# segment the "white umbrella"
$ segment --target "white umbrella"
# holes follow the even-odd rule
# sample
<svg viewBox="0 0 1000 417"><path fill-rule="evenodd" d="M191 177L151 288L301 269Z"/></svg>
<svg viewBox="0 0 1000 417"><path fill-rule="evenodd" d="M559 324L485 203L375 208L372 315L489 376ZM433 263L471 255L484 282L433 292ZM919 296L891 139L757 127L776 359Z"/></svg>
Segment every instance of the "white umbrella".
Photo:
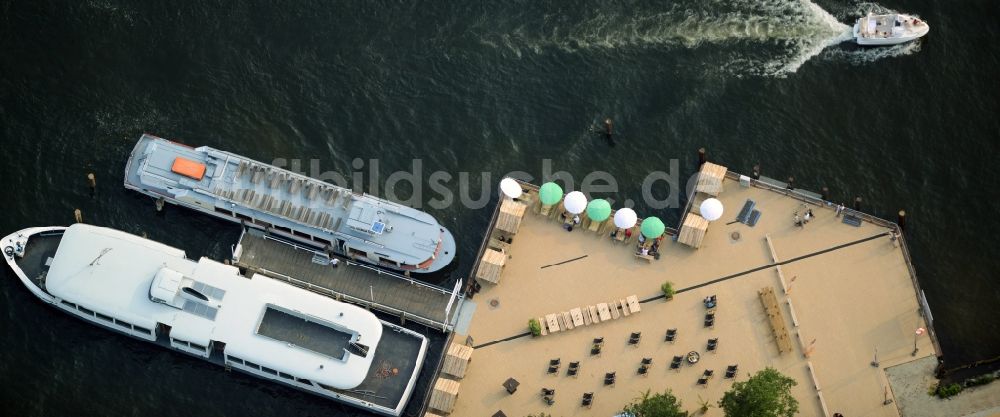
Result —
<svg viewBox="0 0 1000 417"><path fill-rule="evenodd" d="M566 195L564 199L564 206L567 211L573 214L580 214L585 210L588 202L584 194L579 191L573 191Z"/></svg>
<svg viewBox="0 0 1000 417"><path fill-rule="evenodd" d="M507 177L500 180L500 189L503 194L513 199L518 198L522 193L522 189L520 185L517 181L511 178Z"/></svg>
<svg viewBox="0 0 1000 417"><path fill-rule="evenodd" d="M717 198L710 198L703 201L700 206L700 213L702 217L709 221L714 221L722 217L724 210L722 203Z"/></svg>
<svg viewBox="0 0 1000 417"><path fill-rule="evenodd" d="M624 208L617 210L614 216L614 223L616 227L621 228L630 228L634 226L637 222L637 215L632 209L628 208Z"/></svg>

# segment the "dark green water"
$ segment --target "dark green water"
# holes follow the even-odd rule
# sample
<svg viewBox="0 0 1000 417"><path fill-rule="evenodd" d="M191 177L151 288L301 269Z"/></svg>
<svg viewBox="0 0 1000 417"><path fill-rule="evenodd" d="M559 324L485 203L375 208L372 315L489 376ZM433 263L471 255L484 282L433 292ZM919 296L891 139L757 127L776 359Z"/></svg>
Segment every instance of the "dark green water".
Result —
<svg viewBox="0 0 1000 417"><path fill-rule="evenodd" d="M641 201L641 181L652 170L666 170L675 157L684 178L695 170L695 149L705 146L711 158L744 173L757 163L773 178L794 177L801 188L829 187L834 201L864 197L864 210L893 220L901 207L909 213L907 236L950 366L1000 354L999 261L991 243L1000 234L998 177L998 4L993 0L887 1L880 6L918 14L931 24L931 34L917 44L887 49L864 49L832 44L858 12L879 5L817 0L817 7L797 1L708 0L603 2L589 0L496 2L339 2L333 1L136 3L105 1L0 1L0 176L5 184L0 231L4 234L28 226L70 223L78 207L87 222L137 233L187 250L190 256L226 257L239 228L176 208L156 217L151 200L125 191L120 184L127 154L142 131L221 148L269 162L277 158L317 160L322 170L351 173L354 158L377 159L381 179L421 159L424 179L437 170L455 175L446 187L458 193L460 171L478 185L484 171L492 188L503 174L518 169L539 177L544 159L578 179L597 169L613 174L620 187L610 198L637 200L638 211L676 222L679 209L652 210ZM332 402L242 376L82 324L38 302L4 268L0 282L0 387L0 401L7 415L212 415L353 415L357 412ZM490 213L454 205L430 209L459 239L460 273L467 271ZM613 117L618 135L613 147L591 131L605 117ZM87 172L97 173L98 190L91 199L84 180Z"/></svg>

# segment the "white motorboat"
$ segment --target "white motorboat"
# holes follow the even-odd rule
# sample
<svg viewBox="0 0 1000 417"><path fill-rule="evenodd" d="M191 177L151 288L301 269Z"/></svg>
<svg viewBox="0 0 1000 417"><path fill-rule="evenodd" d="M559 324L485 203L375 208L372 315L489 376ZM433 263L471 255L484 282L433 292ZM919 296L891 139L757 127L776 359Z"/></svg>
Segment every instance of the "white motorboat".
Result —
<svg viewBox="0 0 1000 417"><path fill-rule="evenodd" d="M857 44L867 46L895 45L911 41L926 35L929 31L929 25L917 17L903 14L891 14L875 15L870 13L866 16L858 19L853 28L853 38Z"/></svg>

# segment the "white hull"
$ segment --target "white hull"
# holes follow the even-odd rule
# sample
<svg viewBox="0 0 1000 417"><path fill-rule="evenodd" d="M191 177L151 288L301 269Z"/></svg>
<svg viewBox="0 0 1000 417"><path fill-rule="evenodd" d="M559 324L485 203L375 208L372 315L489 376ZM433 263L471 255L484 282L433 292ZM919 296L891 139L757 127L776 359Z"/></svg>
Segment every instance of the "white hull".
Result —
<svg viewBox="0 0 1000 417"><path fill-rule="evenodd" d="M929 31L929 24L911 16L900 14L894 15L871 15L858 19L853 27L852 34L855 43L865 46L886 46L907 43L925 36Z"/></svg>
<svg viewBox="0 0 1000 417"><path fill-rule="evenodd" d="M406 388L399 403L393 408L373 403L362 398L355 397L323 387L313 381L295 379L284 379L275 374L264 372L260 365L252 364L218 351L210 347L203 351L167 342L168 337L161 333L159 329L147 329L130 325L117 319L103 315L91 308L68 301L52 295L34 281L17 262L20 257L15 253L8 254L8 248L15 252L26 245L29 238L35 235L50 233L62 234L68 227L35 227L21 230L0 239L0 248L4 251L2 255L10 268L26 288L40 300L84 321L112 331L187 354L221 366L294 388L379 414L394 417L401 415L412 393L425 357L428 343L426 338L416 332L379 320L382 325L400 333L421 339L419 351L416 360L416 368L407 380Z"/></svg>

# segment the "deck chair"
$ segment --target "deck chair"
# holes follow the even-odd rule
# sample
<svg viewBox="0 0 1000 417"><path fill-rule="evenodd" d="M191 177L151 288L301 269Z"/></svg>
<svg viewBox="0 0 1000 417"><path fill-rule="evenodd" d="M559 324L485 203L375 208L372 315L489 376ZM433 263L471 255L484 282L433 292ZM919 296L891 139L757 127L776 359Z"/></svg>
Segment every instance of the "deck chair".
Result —
<svg viewBox="0 0 1000 417"><path fill-rule="evenodd" d="M583 393L582 401L581 405L586 407L591 409L592 405L594 396L593 392Z"/></svg>
<svg viewBox="0 0 1000 417"><path fill-rule="evenodd" d="M543 396L543 401L548 405L550 406L554 404L555 401L553 396L546 396L544 398Z"/></svg>
<svg viewBox="0 0 1000 417"><path fill-rule="evenodd" d="M615 384L616 376L616 372L609 372L611 373L606 373L604 380L604 385L609 385L614 386Z"/></svg>
<svg viewBox="0 0 1000 417"><path fill-rule="evenodd" d="M703 388L707 388L707 385L708 379L703 376L698 379L697 384L702 386Z"/></svg>
<svg viewBox="0 0 1000 417"><path fill-rule="evenodd" d="M648 376L648 372L649 368L647 365L642 365L638 368L637 373L638 374L644 376Z"/></svg>
<svg viewBox="0 0 1000 417"><path fill-rule="evenodd" d="M714 376L714 370L706 369L703 373L703 377L710 379L711 378Z"/></svg>
<svg viewBox="0 0 1000 417"><path fill-rule="evenodd" d="M555 389L543 388L541 390L543 396L554 396L555 394Z"/></svg>
<svg viewBox="0 0 1000 417"><path fill-rule="evenodd" d="M679 372L681 364L683 359L682 356L673 356L670 366L670 369L675 370Z"/></svg>
<svg viewBox="0 0 1000 417"><path fill-rule="evenodd" d="M556 359L552 359L549 364L548 371L549 374L553 374L557 373L560 367L561 363L560 359L558 358Z"/></svg>
<svg viewBox="0 0 1000 417"><path fill-rule="evenodd" d="M704 327L709 328L714 327L715 314L713 313L705 314Z"/></svg>
<svg viewBox="0 0 1000 417"><path fill-rule="evenodd" d="M729 379L730 379L734 378L738 370L738 365L729 365L725 373L724 378Z"/></svg>
<svg viewBox="0 0 1000 417"><path fill-rule="evenodd" d="M641 341L641 332L632 332L629 339L627 344L634 346L634 347L638 347L638 345Z"/></svg>
<svg viewBox="0 0 1000 417"><path fill-rule="evenodd" d="M710 338L712 339L708 339L707 346L707 350L713 352L713 353L717 353L718 338Z"/></svg>
<svg viewBox="0 0 1000 417"><path fill-rule="evenodd" d="M578 375L580 362L570 362L568 369L567 375L570 376L577 377Z"/></svg>
<svg viewBox="0 0 1000 417"><path fill-rule="evenodd" d="M676 339L677 333L677 329L675 328L671 328L666 331L665 342L667 342L674 343Z"/></svg>

